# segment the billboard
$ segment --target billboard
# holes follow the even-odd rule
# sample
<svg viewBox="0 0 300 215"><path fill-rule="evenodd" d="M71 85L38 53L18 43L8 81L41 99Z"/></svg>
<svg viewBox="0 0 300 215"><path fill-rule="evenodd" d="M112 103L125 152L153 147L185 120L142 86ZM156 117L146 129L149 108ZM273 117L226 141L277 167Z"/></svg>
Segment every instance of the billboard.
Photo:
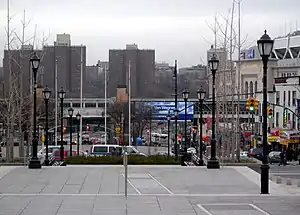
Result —
<svg viewBox="0 0 300 215"><path fill-rule="evenodd" d="M153 118L154 119L161 120L165 120L170 109L170 113L173 120L174 116L175 102L169 102L163 101L165 102L154 101L156 102L149 102L148 104L154 108L155 112ZM178 102L177 105L177 109L179 110L178 119L180 120L184 120L185 118L185 103L183 102ZM192 102L187 102L187 119L189 120L193 119L194 111L194 103Z"/></svg>

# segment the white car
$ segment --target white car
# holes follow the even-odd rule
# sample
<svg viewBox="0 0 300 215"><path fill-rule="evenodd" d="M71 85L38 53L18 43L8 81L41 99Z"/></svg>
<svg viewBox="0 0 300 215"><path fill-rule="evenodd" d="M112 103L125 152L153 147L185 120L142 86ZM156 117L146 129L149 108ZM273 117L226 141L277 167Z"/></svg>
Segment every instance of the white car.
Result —
<svg viewBox="0 0 300 215"><path fill-rule="evenodd" d="M58 149L60 149L60 146L58 145L56 146L48 146L48 155L52 154L52 152ZM38 154L38 158L42 158L43 154L45 156L46 151L46 147L43 148L45 149L41 149L39 150L37 156Z"/></svg>

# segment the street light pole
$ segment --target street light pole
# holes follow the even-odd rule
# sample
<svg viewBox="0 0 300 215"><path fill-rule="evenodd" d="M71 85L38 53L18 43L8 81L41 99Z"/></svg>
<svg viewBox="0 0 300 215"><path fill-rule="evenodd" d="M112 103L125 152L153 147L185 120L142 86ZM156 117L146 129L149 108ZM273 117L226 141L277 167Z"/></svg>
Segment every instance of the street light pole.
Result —
<svg viewBox="0 0 300 215"><path fill-rule="evenodd" d="M218 69L219 61L216 57L214 53L212 57L209 61L209 65L212 73L212 115L212 126L211 145L211 156L207 163L207 168L210 169L219 169L220 167L219 161L217 160L216 155L216 138L215 129L216 125L215 121L216 115L215 111L216 107L215 100L215 77L217 69Z"/></svg>
<svg viewBox="0 0 300 215"><path fill-rule="evenodd" d="M66 92L65 92L63 88L61 86L61 90L58 92L60 100L60 110L61 114L60 112L61 118L61 130L60 147L60 159L62 163L64 160L64 154L63 137L63 101L65 97Z"/></svg>
<svg viewBox="0 0 300 215"><path fill-rule="evenodd" d="M189 91L186 89L184 89L184 91L182 93L184 101L185 107L185 111L184 120L185 120L184 124L184 128L185 144L184 148L185 150L185 154L187 151L187 145L188 147L187 142L187 102L189 95Z"/></svg>
<svg viewBox="0 0 300 215"><path fill-rule="evenodd" d="M199 129L199 139L198 139L200 143L199 144L200 149L199 152L200 153L199 158L199 166L203 166L204 165L203 156L203 142L202 138L203 134L202 134L203 116L203 104L205 97L206 93L201 86L201 87L197 92L199 103L198 110L199 108L199 115L198 122L200 125L198 129Z"/></svg>
<svg viewBox="0 0 300 215"><path fill-rule="evenodd" d="M72 147L72 136L73 124L73 120L72 122L73 118L73 114L74 110L73 108L69 108L68 111L68 112L70 119L70 124L69 122L70 128L70 155L71 157L73 152Z"/></svg>
<svg viewBox="0 0 300 215"><path fill-rule="evenodd" d="M273 48L274 40L271 39L265 29L265 32L263 36L257 41L258 47L259 52L262 58L263 66L263 105L262 109L263 119L263 160L261 166L261 194L269 194L269 168L268 157L269 151L267 138L268 128L267 105L268 107L267 94L267 68L268 60L272 52Z"/></svg>
<svg viewBox="0 0 300 215"><path fill-rule="evenodd" d="M77 126L77 156L79 156L79 147L80 143L79 145L80 135L80 122L81 116L79 112L76 114L77 123L78 121Z"/></svg>
<svg viewBox="0 0 300 215"><path fill-rule="evenodd" d="M34 54L30 60L33 73L34 83L33 108L33 131L32 150L32 157L29 162L28 168L31 169L39 169L41 168L41 164L40 161L37 156L38 145L37 132L36 134L37 126L37 115L36 111L37 107L37 94L36 89L37 91L37 81L36 81L38 69L40 64L40 60L37 56L35 52Z"/></svg>
<svg viewBox="0 0 300 215"><path fill-rule="evenodd" d="M170 109L167 116L167 123L168 137L168 141L167 139L168 143L168 156L170 156L170 119L171 121Z"/></svg>
<svg viewBox="0 0 300 215"><path fill-rule="evenodd" d="M46 86L43 91L43 93L45 104L45 122L46 120L45 125L45 131L46 129L45 140L46 150L45 165L48 166L49 166L49 155L48 157L49 151L48 142L49 136L48 119L48 104L51 93L50 89Z"/></svg>
<svg viewBox="0 0 300 215"><path fill-rule="evenodd" d="M174 90L175 102L174 106L175 104L175 110L178 111L177 105L178 105L177 99L178 95L177 90L177 60L175 60L175 65L173 77L174 79ZM178 148L177 133L178 133L177 129L177 125L178 115L177 116L175 114L175 136L174 140L175 140L174 146L175 150L174 149L175 153L175 157L177 161L178 158ZM178 112L176 113L178 114Z"/></svg>

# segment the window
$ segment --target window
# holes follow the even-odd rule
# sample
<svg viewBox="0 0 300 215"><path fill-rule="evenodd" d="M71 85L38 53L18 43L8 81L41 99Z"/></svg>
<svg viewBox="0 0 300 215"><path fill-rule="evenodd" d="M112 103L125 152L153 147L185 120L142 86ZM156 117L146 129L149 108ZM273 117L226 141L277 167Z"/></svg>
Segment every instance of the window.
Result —
<svg viewBox="0 0 300 215"><path fill-rule="evenodd" d="M245 94L245 98L248 98L248 82L245 82L245 88L244 92Z"/></svg>
<svg viewBox="0 0 300 215"><path fill-rule="evenodd" d="M284 91L283 94L283 106L287 105L286 104L286 91Z"/></svg>
<svg viewBox="0 0 300 215"><path fill-rule="evenodd" d="M295 129L296 125L296 121L294 113L292 116L292 129Z"/></svg>
<svg viewBox="0 0 300 215"><path fill-rule="evenodd" d="M253 97L253 82L251 80L250 85L250 96Z"/></svg>
<svg viewBox="0 0 300 215"><path fill-rule="evenodd" d="M278 90L276 93L276 104L279 105L280 105L280 93Z"/></svg>
<svg viewBox="0 0 300 215"><path fill-rule="evenodd" d="M291 106L291 93L292 92L288 91L288 106Z"/></svg>
<svg viewBox="0 0 300 215"><path fill-rule="evenodd" d="M296 106L296 91L292 91L292 106Z"/></svg>
<svg viewBox="0 0 300 215"><path fill-rule="evenodd" d="M256 80L255 83L254 90L255 96L258 91L258 84Z"/></svg>
<svg viewBox="0 0 300 215"><path fill-rule="evenodd" d="M107 148L109 147L103 146L94 146L93 151L95 153L107 153Z"/></svg>
<svg viewBox="0 0 300 215"><path fill-rule="evenodd" d="M69 103L63 103L63 107L67 108L71 107L71 104Z"/></svg>
<svg viewBox="0 0 300 215"><path fill-rule="evenodd" d="M105 105L105 103L98 103L98 107L104 107Z"/></svg>
<svg viewBox="0 0 300 215"><path fill-rule="evenodd" d="M96 103L85 103L85 107L88 108L95 108L96 107Z"/></svg>
<svg viewBox="0 0 300 215"><path fill-rule="evenodd" d="M277 123L275 123L277 128L278 126L279 128L279 112L276 112L276 120L275 118L276 122Z"/></svg>
<svg viewBox="0 0 300 215"><path fill-rule="evenodd" d="M73 102L72 107L79 108L80 107L80 103L74 103Z"/></svg>

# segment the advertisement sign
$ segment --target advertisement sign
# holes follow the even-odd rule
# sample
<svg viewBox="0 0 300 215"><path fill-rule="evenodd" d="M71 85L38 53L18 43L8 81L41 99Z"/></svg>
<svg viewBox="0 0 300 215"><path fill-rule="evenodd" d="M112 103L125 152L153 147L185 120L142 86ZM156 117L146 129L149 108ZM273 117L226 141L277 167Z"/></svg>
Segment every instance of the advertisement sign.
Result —
<svg viewBox="0 0 300 215"><path fill-rule="evenodd" d="M175 102L149 102L148 104L154 108L154 113L155 111L153 118L158 120L162 120L166 119L167 115L170 109L170 113L172 117L173 120L174 118L174 116ZM177 108L179 111L178 116L178 120L184 120L185 118L185 103L183 102L178 102L177 104ZM189 120L193 119L194 109L194 103L192 102L187 102L187 119Z"/></svg>

